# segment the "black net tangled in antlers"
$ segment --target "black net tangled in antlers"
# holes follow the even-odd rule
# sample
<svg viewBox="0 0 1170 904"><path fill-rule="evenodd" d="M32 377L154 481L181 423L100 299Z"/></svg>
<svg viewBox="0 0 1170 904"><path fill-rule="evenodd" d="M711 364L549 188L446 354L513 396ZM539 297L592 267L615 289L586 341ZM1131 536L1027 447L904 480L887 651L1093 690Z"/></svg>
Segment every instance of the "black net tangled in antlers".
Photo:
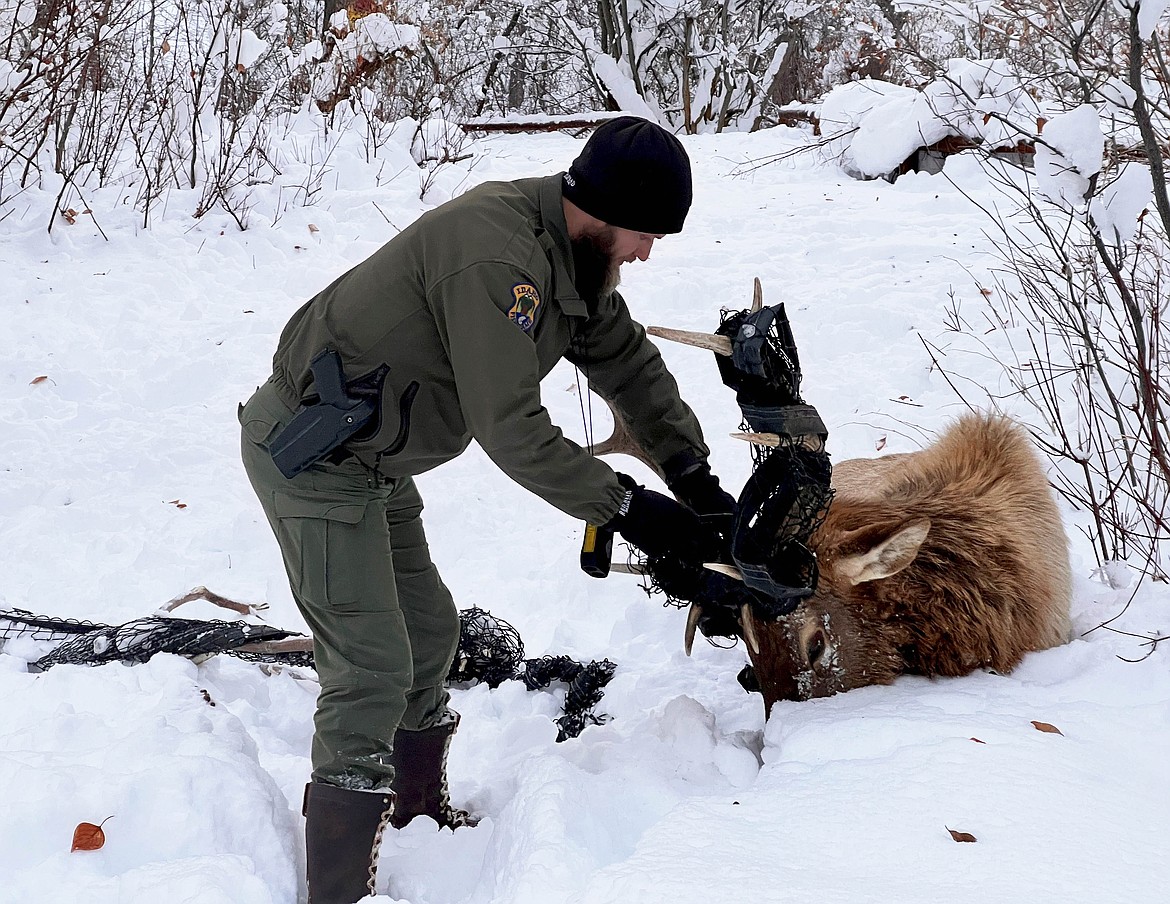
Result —
<svg viewBox="0 0 1170 904"><path fill-rule="evenodd" d="M223 653L248 661L314 668L313 653L306 649L280 651L267 646L275 642L304 636L295 632L239 621L185 619L167 616L148 616L118 626L37 615L17 609L0 610L0 644L19 637L56 642L57 646L32 664L43 671L60 664L97 665L117 661L141 664L159 652L194 657ZM450 684L470 685L482 682L494 688L505 680L521 680L529 690L545 689L558 682L565 686L564 714L555 720L558 727L558 742L578 736L587 725L604 723L608 717L593 712L617 667L607 659L583 664L562 655L523 660L523 641L513 626L483 610L472 608L460 611L460 645L446 681Z"/></svg>
<svg viewBox="0 0 1170 904"><path fill-rule="evenodd" d="M715 354L722 381L735 392L743 417L741 428L753 438L753 473L741 491L732 524L710 525L721 547L717 561L734 565L743 582L689 563L652 558L641 564L653 590L664 591L669 602L684 605L694 601L703 609L698 626L706 635L737 636L737 612L747 603L763 619L773 619L789 612L815 591L818 575L816 558L807 543L824 517L832 497L830 460L823 447L828 434L815 408L804 403L799 393L801 375L797 349L783 304L734 312L724 311L717 334L729 340L730 354Z"/></svg>
<svg viewBox="0 0 1170 904"><path fill-rule="evenodd" d="M723 383L735 391L744 420L742 426L761 439L753 445L754 471L739 495L731 553L747 585L757 592L762 615L772 618L786 613L815 591L818 576L816 560L807 543L825 516L832 497L830 460L824 448L828 433L816 409L804 403L800 395L801 372L796 345L784 304L725 315L717 333L732 339L732 356L717 358Z"/></svg>

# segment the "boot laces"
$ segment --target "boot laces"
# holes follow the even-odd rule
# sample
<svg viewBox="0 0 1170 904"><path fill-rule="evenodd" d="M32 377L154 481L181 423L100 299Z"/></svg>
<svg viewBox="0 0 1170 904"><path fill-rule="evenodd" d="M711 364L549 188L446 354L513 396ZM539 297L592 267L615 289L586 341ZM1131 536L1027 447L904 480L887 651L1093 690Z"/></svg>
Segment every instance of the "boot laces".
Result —
<svg viewBox="0 0 1170 904"><path fill-rule="evenodd" d="M380 818L379 823L376 829L368 866L367 888L370 896L374 896L376 892L375 888L377 865L384 833L394 811L394 800L391 796Z"/></svg>
<svg viewBox="0 0 1170 904"><path fill-rule="evenodd" d="M442 818L441 824L453 829L474 824L470 815L467 811L452 806L450 796L447 764L451 737L448 735L444 748L440 771L439 800L439 814Z"/></svg>

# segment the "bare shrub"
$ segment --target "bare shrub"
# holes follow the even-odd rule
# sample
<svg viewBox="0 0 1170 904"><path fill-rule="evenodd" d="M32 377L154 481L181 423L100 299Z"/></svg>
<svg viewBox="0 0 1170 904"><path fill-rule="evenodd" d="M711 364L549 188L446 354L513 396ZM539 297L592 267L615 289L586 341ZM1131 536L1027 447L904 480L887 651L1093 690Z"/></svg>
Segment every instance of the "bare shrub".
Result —
<svg viewBox="0 0 1170 904"><path fill-rule="evenodd" d="M1047 64L1062 67L1048 77L1059 113L1031 133L1037 149L1034 172L998 170L997 183L1011 201L1004 210L989 209L1002 266L993 274L993 287L984 287L986 331L952 308L950 326L966 339L948 353L963 347L991 357L1001 366L1007 388L978 387L991 405L1030 409L1034 434L1057 466L1052 476L1060 493L1087 516L1085 529L1105 579L1125 582L1123 566L1159 581L1170 578L1166 546L1170 533L1170 345L1165 321L1170 303L1170 214L1163 151L1170 140L1170 85L1157 31L1142 19L1140 2L1125 0L1120 29L1108 0L1086 4L1083 19L1070 19L1060 7L1035 38L1048 48ZM958 386L957 366L950 364L950 378Z"/></svg>

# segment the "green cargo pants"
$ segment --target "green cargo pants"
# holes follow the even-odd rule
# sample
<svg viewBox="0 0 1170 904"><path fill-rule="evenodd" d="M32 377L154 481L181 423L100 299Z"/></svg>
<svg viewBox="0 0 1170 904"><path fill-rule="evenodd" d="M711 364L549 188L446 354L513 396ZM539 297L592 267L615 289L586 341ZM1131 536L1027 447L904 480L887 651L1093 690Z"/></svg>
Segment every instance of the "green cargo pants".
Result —
<svg viewBox="0 0 1170 904"><path fill-rule="evenodd" d="M250 480L279 543L294 598L313 635L316 667L320 681L312 749L313 780L363 789L388 786L394 772L388 760L396 729L418 730L437 724L445 716L448 696L444 683L458 646L460 617L430 557L421 519L422 501L412 478L382 478L355 459L314 466L287 480L274 465L266 446L293 414L279 399L270 384L263 385L241 409L242 458Z"/></svg>

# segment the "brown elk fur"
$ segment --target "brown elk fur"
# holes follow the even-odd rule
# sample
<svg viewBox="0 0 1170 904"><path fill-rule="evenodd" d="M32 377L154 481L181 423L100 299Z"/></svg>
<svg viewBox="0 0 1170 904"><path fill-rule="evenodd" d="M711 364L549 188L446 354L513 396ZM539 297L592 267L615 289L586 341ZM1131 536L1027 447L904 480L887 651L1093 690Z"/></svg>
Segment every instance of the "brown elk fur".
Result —
<svg viewBox="0 0 1170 904"><path fill-rule="evenodd" d="M753 621L760 652L749 651L768 711L777 699L807 699L870 684L888 683L901 673L954 677L982 668L1010 672L1026 652L1062 644L1069 636L1070 570L1066 538L1052 492L1037 456L1023 431L1004 418L970 415L959 420L936 443L920 452L839 463L832 474L836 495L825 520L812 539L821 574L816 594L791 614L775 622Z"/></svg>

